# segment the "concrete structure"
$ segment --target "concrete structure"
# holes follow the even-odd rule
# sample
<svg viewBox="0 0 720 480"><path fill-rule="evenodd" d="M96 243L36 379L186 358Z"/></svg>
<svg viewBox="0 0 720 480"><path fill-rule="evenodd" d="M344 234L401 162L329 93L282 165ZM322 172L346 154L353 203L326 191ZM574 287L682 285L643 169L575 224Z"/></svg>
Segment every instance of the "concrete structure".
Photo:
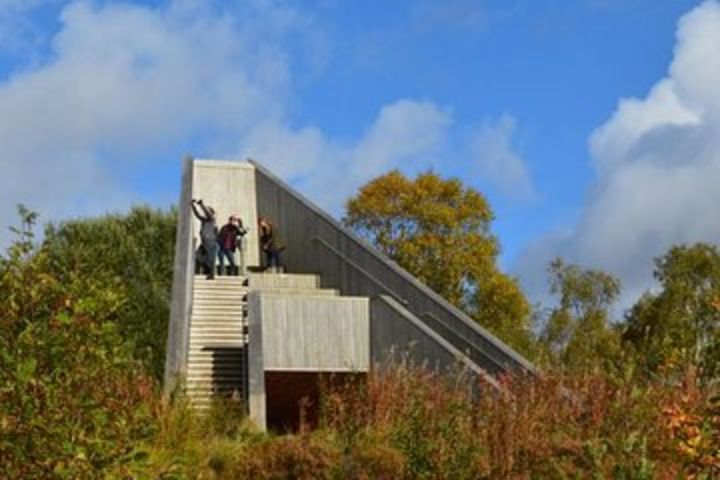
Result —
<svg viewBox="0 0 720 480"><path fill-rule="evenodd" d="M181 191L165 381L168 392L174 389L181 378L199 406L215 393L235 394L247 402L250 415L262 427L268 418L279 418L271 406L288 392L301 391L317 378L318 371L339 374L365 372L403 351L416 362L442 371L462 369L494 384L493 375L507 371L535 372L532 365L446 301L255 162L226 162L187 159L185 163ZM221 219L236 212L251 229L247 237L246 262L249 266L260 266L256 219L261 215L271 219L287 245L283 255L288 274L255 274L212 282L193 280L193 252L199 226L191 217L190 198L202 198L217 210ZM284 398L286 406L298 398Z"/></svg>
<svg viewBox="0 0 720 480"><path fill-rule="evenodd" d="M262 426L266 424L266 373L271 372L368 372L370 365L370 342L369 303L367 298L319 295L315 293L304 293L300 295L290 295L282 291L254 291L249 296L249 335L252 340L248 345L249 413L255 423Z"/></svg>

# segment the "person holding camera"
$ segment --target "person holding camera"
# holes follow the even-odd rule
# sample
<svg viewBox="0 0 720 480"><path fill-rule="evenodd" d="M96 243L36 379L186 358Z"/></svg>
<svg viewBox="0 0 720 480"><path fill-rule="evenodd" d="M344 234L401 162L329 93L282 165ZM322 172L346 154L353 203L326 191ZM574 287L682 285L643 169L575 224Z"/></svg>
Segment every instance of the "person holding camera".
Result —
<svg viewBox="0 0 720 480"><path fill-rule="evenodd" d="M217 255L218 243L218 233L215 210L211 207L204 204L202 200L192 199L191 205L194 214L201 223L200 231L201 249L204 251L203 262L206 274L206 278L210 280L214 279L215 273L215 260Z"/></svg>
<svg viewBox="0 0 720 480"><path fill-rule="evenodd" d="M237 248L243 237L247 232L242 223L241 219L237 216L231 215L227 223L220 230L218 239L219 251L219 274L234 275L238 275L239 271L234 259L234 255ZM228 263L227 271L224 268L224 260L227 259Z"/></svg>

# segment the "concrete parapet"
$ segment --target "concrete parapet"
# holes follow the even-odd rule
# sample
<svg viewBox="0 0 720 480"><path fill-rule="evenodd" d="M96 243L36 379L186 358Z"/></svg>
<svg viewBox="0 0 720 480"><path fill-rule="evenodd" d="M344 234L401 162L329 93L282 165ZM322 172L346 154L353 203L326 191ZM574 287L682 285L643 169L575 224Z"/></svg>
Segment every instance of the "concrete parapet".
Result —
<svg viewBox="0 0 720 480"><path fill-rule="evenodd" d="M193 276L194 264L191 220L187 209L179 208L176 235L173 271L172 296L171 300L164 377L164 391L167 396L174 390L178 382L187 372L187 361L189 337L189 325L193 291ZM193 163L191 158L184 158L180 200L180 204L189 204L192 197Z"/></svg>
<svg viewBox="0 0 720 480"><path fill-rule="evenodd" d="M378 366L386 365L394 360L408 360L415 366L428 368L439 373L458 373L463 370L483 379L487 384L497 387L497 383L494 378L481 368L463 352L458 349L434 331L398 302L389 296L377 296L370 301L371 320L370 327L370 352L373 365Z"/></svg>
<svg viewBox="0 0 720 480"><path fill-rule="evenodd" d="M351 371L366 371L369 367L369 308L368 299L360 297L321 297L314 295L289 295L259 291L250 293L259 297L258 312L251 311L251 315L257 315L262 325L262 339L264 370ZM257 305L252 302L251 309Z"/></svg>

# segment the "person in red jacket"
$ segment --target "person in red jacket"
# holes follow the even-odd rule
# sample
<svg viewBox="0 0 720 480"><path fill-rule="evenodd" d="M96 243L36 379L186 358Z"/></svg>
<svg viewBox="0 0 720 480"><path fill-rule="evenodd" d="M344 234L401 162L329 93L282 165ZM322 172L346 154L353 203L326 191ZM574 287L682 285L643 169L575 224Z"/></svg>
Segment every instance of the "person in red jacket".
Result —
<svg viewBox="0 0 720 480"><path fill-rule="evenodd" d="M237 217L233 215L228 218L228 223L221 228L218 236L219 256L219 274L238 275L238 268L235 261L234 255L239 243L246 232L242 225L242 221ZM227 259L228 263L227 271L224 268L224 260Z"/></svg>

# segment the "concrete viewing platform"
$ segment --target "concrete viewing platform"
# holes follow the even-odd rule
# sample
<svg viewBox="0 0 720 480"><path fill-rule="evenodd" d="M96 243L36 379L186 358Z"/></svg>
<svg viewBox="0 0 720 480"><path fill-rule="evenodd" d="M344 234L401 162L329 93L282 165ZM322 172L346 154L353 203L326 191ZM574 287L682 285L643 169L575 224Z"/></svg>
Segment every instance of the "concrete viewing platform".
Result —
<svg viewBox="0 0 720 480"><path fill-rule="evenodd" d="M320 374L361 375L386 364L388 358L401 352L418 364L440 371L457 371L459 366L472 375L486 379L485 385L495 385L494 375L508 371L535 372L535 367L467 316L256 163L185 159L177 232L165 379L167 393L181 387L197 408L206 408L214 395L232 396L245 404L250 417L260 428L289 429L297 419L297 404L303 397L317 395ZM244 265L252 271L240 276L216 276L213 281L194 274L194 254L200 225L189 209L191 198L200 198L217 210L219 224L231 214L238 214L249 229L243 248ZM262 273L257 221L259 216L269 217L287 243L283 256L287 273Z"/></svg>

